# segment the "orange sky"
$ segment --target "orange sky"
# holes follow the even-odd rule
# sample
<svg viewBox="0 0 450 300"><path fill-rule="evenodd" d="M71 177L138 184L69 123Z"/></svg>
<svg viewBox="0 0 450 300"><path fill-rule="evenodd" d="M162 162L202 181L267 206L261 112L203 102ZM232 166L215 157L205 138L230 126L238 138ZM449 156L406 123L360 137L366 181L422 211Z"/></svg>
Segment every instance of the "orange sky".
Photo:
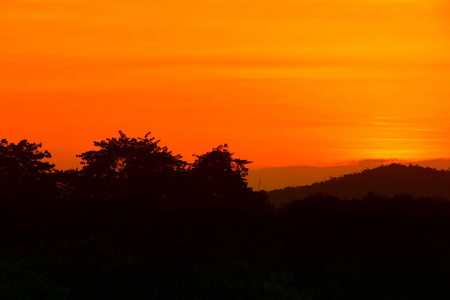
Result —
<svg viewBox="0 0 450 300"><path fill-rule="evenodd" d="M76 167L79 160L74 155L93 148L92 141L115 136L120 129L130 136L143 136L150 131L174 152L190 160L192 154L201 154L222 143L228 143L237 156L255 161L252 168L297 165L324 165L361 159L392 158L415 160L450 157L450 4L444 0L289 0L266 1L244 0L2 0L0 11L0 101L3 115L0 119L1 137L15 142L23 138L42 143L52 153L58 168Z"/></svg>

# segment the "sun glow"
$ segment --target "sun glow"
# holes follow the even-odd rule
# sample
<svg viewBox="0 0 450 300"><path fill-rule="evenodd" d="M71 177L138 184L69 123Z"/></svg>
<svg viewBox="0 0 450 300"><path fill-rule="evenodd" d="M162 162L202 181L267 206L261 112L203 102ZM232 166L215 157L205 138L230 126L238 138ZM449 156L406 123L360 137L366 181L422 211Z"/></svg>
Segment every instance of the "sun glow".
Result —
<svg viewBox="0 0 450 300"><path fill-rule="evenodd" d="M4 114L0 121L3 137L13 140L24 138L42 143L53 155L58 167L74 167L78 160L75 155L91 147L92 141L115 135L120 128L129 136L141 136L150 130L175 152L187 157L227 142L238 155L255 161L253 167L336 163L340 161L371 158L425 159L450 156L449 87L449 4L444 1L389 1L333 0L263 2L254 0L246 1L139 1L104 1L21 0L5 2L0 13L1 38L0 43L0 98Z"/></svg>

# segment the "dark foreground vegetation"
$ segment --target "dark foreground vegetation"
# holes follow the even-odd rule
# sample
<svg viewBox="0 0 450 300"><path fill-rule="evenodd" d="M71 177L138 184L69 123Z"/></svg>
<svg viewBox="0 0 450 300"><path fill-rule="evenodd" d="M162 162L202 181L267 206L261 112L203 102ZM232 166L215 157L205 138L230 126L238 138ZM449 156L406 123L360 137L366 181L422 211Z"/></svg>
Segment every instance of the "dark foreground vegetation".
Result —
<svg viewBox="0 0 450 300"><path fill-rule="evenodd" d="M4 140L0 144L0 299L447 299L450 295L450 203L443 198L414 198L408 195L381 196L371 193L359 199L341 200L331 195L315 194L277 208L268 202L265 192L255 192L248 188L245 179L248 161L234 158L226 146L220 146L205 154L196 156L194 164L188 164L149 137L133 139L120 132L120 136L96 143L97 149L80 154L85 166L80 170L58 171L44 160L51 154L40 150L40 145L22 141L15 145Z"/></svg>

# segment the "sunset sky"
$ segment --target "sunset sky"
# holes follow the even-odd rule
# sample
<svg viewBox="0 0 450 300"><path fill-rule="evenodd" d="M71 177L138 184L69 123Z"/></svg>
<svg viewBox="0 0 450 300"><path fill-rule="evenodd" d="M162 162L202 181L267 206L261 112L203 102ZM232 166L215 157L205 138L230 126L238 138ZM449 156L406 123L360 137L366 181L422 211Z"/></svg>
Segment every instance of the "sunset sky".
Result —
<svg viewBox="0 0 450 300"><path fill-rule="evenodd" d="M23 139L42 143L53 155L52 161L61 169L77 167L80 160L75 155L93 148L93 141L115 136L120 129L130 136L143 136L149 131L173 152L191 161L193 154L201 154L220 144L228 143L237 156L254 161L252 168L305 165L322 166L366 159L382 159L421 160L450 157L450 1L444 0L190 0L2 0L0 6L0 100L2 115L0 119L1 137L13 143Z"/></svg>

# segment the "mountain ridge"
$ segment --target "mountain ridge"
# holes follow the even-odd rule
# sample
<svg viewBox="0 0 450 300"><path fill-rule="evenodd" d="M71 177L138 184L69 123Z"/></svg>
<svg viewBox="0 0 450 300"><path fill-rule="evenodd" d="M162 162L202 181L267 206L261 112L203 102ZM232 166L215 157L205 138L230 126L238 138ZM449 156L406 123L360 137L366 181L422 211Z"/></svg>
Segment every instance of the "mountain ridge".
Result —
<svg viewBox="0 0 450 300"><path fill-rule="evenodd" d="M435 158L437 159L422 160L416 161L393 159L367 159L326 166L311 166L305 165L299 166L269 167L256 169L250 168L247 178L250 187L257 190L262 189L269 191L277 189L282 189L286 187L310 185L317 182L326 180L333 177L337 177L356 172L362 171L368 168L371 169L384 165L395 163L406 165L412 164L427 167L435 168L439 170L448 170L450 167L450 159L446 158Z"/></svg>
<svg viewBox="0 0 450 300"><path fill-rule="evenodd" d="M400 194L409 194L415 197L438 197L450 199L450 170L438 170L433 168L410 164L406 166L402 164L394 163L389 165L384 165L371 169L366 169L362 171L335 177L308 185L299 186L273 190L268 192L270 201L278 205L291 202L300 199L319 193L335 196L342 199L348 199L361 198L370 193L391 197Z"/></svg>

